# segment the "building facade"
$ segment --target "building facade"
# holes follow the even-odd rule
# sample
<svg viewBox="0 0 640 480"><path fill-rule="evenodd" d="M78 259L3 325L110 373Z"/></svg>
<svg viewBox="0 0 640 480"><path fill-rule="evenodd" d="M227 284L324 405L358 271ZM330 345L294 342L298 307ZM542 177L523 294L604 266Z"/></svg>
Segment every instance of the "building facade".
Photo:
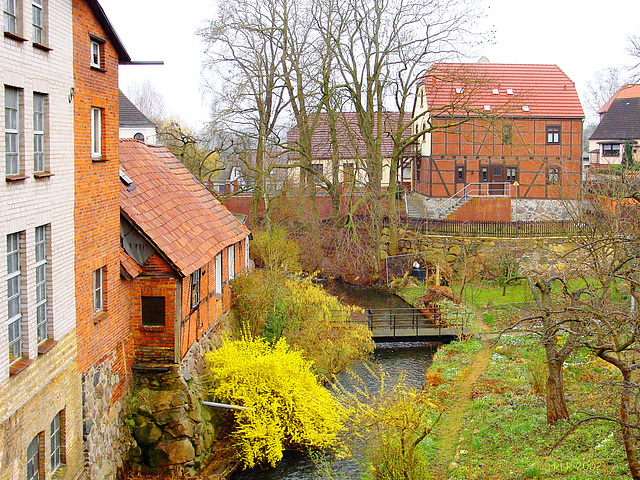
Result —
<svg viewBox="0 0 640 480"><path fill-rule="evenodd" d="M2 85L0 127L4 132L0 145L5 182L0 186L0 235L2 239L0 266L3 276L0 286L0 323L4 331L0 339L0 479L46 478L77 479L83 470L81 378L78 370L75 320L74 235L73 94L74 90L72 16L71 2L63 0L36 1L6 0L3 9L4 34L0 51L0 75Z"/></svg>
<svg viewBox="0 0 640 480"><path fill-rule="evenodd" d="M466 188L476 197L484 197L488 209L484 211L479 202L475 203L475 213L466 206L465 220L513 220L512 201L523 202L530 201L539 207L547 201L572 200L579 196L581 180L582 126L584 114L573 82L556 65L522 65L478 63L474 64L437 64L430 70L418 90L414 111L415 132L428 131L420 139L421 157L414 169L414 190L430 198L449 198ZM506 208L496 208L496 202L502 202Z"/></svg>
<svg viewBox="0 0 640 480"><path fill-rule="evenodd" d="M73 103L75 140L74 145L75 173L75 263L76 285L75 289L79 368L82 375L83 415L87 473L90 478L114 478L129 444L123 416L128 394L132 385L131 361L133 348L130 332L127 291L120 278L120 260L119 169L118 136L119 113L118 66L131 60L98 2L94 0L73 0L73 72L75 80Z"/></svg>

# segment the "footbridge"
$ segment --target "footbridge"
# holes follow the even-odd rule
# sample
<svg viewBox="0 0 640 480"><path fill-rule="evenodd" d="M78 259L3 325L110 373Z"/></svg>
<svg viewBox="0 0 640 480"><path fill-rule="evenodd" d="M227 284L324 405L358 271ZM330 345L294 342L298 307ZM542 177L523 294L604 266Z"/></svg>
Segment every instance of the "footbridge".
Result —
<svg viewBox="0 0 640 480"><path fill-rule="evenodd" d="M368 326L375 341L411 341L415 340L447 342L470 334L470 329L465 321L461 321L455 316L449 317L436 306L431 307L413 308L365 309L363 313L354 313L352 317L353 321Z"/></svg>

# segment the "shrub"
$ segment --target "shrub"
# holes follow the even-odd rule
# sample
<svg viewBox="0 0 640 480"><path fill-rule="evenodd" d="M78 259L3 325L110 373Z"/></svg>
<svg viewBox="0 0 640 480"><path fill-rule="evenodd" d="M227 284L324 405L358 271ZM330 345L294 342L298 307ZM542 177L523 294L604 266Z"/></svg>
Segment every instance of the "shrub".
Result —
<svg viewBox="0 0 640 480"><path fill-rule="evenodd" d="M304 359L300 352L291 349L283 339L273 345L261 339L244 339L236 341L226 341L219 350L209 353L206 357L215 384L210 393L217 401L244 406L248 409L234 411L235 429L232 435L234 445L238 452L244 467L248 468L261 464L275 465L282 457L284 449L297 448L326 448L336 445L338 432L342 429L343 411L328 391L321 386L311 369L311 362Z"/></svg>
<svg viewBox="0 0 640 480"><path fill-rule="evenodd" d="M297 243L289 239L287 231L280 227L274 227L269 231L264 231L255 233L251 246L251 250L256 261L256 264L268 270L287 272L298 272L300 269L299 259L300 249Z"/></svg>

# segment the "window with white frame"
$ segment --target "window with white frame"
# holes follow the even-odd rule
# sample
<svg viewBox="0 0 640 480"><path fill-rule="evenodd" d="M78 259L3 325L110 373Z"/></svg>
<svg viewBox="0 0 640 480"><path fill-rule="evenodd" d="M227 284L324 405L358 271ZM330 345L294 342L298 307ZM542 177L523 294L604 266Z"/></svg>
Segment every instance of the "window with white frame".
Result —
<svg viewBox="0 0 640 480"><path fill-rule="evenodd" d="M34 93L33 100L33 117L34 139L34 172L40 173L48 171L45 160L45 147L46 143L45 130L45 115L46 95L41 93Z"/></svg>
<svg viewBox="0 0 640 480"><path fill-rule="evenodd" d="M48 310L47 306L48 274L48 235L47 233L48 227L46 225L35 228L35 251L36 305L37 343L39 344L45 341L48 337Z"/></svg>
<svg viewBox="0 0 640 480"><path fill-rule="evenodd" d="M5 144L6 176L21 174L19 149L20 147L20 127L19 116L20 90L12 87L5 87Z"/></svg>
<svg viewBox="0 0 640 480"><path fill-rule="evenodd" d="M91 110L91 154L92 158L102 158L102 108L92 107Z"/></svg>
<svg viewBox="0 0 640 480"><path fill-rule="evenodd" d="M21 325L22 321L21 276L21 252L22 236L20 232L7 235L7 289L8 323L9 359L10 364L18 360L22 357L22 329Z"/></svg>
<svg viewBox="0 0 640 480"><path fill-rule="evenodd" d="M222 277L223 279L222 272L222 254L218 254L215 258L215 294L222 294Z"/></svg>
<svg viewBox="0 0 640 480"><path fill-rule="evenodd" d="M4 31L17 35L19 23L18 22L18 7L17 0L4 0Z"/></svg>
<svg viewBox="0 0 640 480"><path fill-rule="evenodd" d="M44 5L43 0L32 0L32 18L33 36L32 40L34 44L45 45L44 24Z"/></svg>
<svg viewBox="0 0 640 480"><path fill-rule="evenodd" d="M63 464L65 460L63 456L63 434L65 426L64 409L55 415L51 422L50 429L50 461L51 471L54 472Z"/></svg>
<svg viewBox="0 0 640 480"><path fill-rule="evenodd" d="M194 308L199 304L200 300L200 286L201 270L199 269L192 273L190 278L191 292L191 307Z"/></svg>
<svg viewBox="0 0 640 480"><path fill-rule="evenodd" d="M245 268L249 269L250 259L250 258L249 237L245 237L245 252L244 250L245 258Z"/></svg>
<svg viewBox="0 0 640 480"><path fill-rule="evenodd" d="M36 435L30 443L27 449L27 480L38 480L45 477L41 475L43 469L41 463L40 452L42 437L42 433Z"/></svg>
<svg viewBox="0 0 640 480"><path fill-rule="evenodd" d="M93 273L93 307L94 313L98 313L104 310L104 267L96 269Z"/></svg>
<svg viewBox="0 0 640 480"><path fill-rule="evenodd" d="M230 245L228 248L228 279L232 281L235 277L235 245Z"/></svg>
<svg viewBox="0 0 640 480"><path fill-rule="evenodd" d="M90 67L101 68L101 56L102 44L95 40L91 40L90 45Z"/></svg>

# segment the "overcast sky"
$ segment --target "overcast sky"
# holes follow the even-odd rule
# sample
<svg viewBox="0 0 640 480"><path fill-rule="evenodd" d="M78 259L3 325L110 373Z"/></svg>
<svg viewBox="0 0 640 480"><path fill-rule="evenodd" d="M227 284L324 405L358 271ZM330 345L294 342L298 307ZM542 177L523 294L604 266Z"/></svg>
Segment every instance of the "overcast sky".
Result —
<svg viewBox="0 0 640 480"><path fill-rule="evenodd" d="M481 53L494 63L532 63L557 64L575 82L581 98L587 83L596 71L609 67L619 67L630 63L626 51L629 34L640 34L640 0L483 0L486 7L485 29L495 29L495 42L484 46ZM215 15L214 0L99 0L112 24L133 60L163 60L165 66L124 66L120 68L120 86L125 92L132 82L147 79L162 93L168 114L177 116L191 126L197 128L207 121L209 114L208 103L204 94L201 63L203 46L195 31Z"/></svg>

